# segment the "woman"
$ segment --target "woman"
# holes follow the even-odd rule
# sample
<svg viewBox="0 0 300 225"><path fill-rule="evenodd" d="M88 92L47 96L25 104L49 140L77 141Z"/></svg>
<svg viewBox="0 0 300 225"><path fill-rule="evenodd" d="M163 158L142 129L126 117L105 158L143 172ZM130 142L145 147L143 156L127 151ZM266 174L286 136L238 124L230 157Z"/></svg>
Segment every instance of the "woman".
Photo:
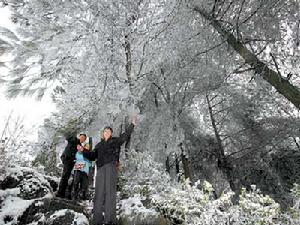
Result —
<svg viewBox="0 0 300 225"><path fill-rule="evenodd" d="M110 224L116 224L116 202L117 180L118 171L117 167L119 162L120 148L123 143L127 140L133 131L135 125L137 121L135 117L130 125L125 132L118 137L112 137L113 129L110 127L105 127L103 131L101 140L95 147L93 152L83 152L83 156L92 161L96 160L97 169L96 182L94 205L93 214L93 221L95 225Z"/></svg>

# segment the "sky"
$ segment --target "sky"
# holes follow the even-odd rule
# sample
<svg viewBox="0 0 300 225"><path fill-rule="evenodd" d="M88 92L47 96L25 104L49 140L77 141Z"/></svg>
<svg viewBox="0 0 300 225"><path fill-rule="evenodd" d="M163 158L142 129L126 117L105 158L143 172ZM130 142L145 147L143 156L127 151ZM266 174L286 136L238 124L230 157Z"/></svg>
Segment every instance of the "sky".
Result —
<svg viewBox="0 0 300 225"><path fill-rule="evenodd" d="M37 141L37 131L39 126L42 125L44 119L50 116L51 112L55 111L55 105L52 103L49 92L42 100L38 101L34 98L26 97L18 97L14 99L7 99L5 95L5 89L6 87L2 84L0 84L0 101L1 105L0 116L0 134L1 136L6 121L9 115L12 111L12 122L18 118L22 118L24 127L26 139L33 141ZM9 18L10 16L10 11L6 8L0 8L0 26L12 29L14 27ZM0 70L0 75L5 72Z"/></svg>

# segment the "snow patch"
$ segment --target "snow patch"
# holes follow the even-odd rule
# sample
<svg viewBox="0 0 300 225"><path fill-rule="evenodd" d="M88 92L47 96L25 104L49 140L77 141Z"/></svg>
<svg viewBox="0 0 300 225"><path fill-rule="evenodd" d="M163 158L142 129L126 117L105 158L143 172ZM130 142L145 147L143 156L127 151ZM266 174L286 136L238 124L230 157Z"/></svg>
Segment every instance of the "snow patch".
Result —
<svg viewBox="0 0 300 225"><path fill-rule="evenodd" d="M2 198L6 198L8 196L16 196L20 194L20 188L11 188L13 189L1 190L0 191L0 199Z"/></svg>
<svg viewBox="0 0 300 225"><path fill-rule="evenodd" d="M75 212L75 211L68 209L57 210L54 214L52 214L49 219L50 224L55 219L59 217L63 217L64 216L68 213L73 214L74 216L73 222L72 225L88 225L89 223L88 219L87 218L84 214Z"/></svg>
<svg viewBox="0 0 300 225"><path fill-rule="evenodd" d="M0 214L0 224L4 224L11 225L16 223L19 216L21 216L28 207L32 204L34 200L24 200L18 197L13 196L7 196L3 202L1 203ZM11 192L14 194L18 193L17 192L17 190L16 189ZM8 195L8 192L4 194L6 194ZM2 193L0 194L3 194L3 190Z"/></svg>
<svg viewBox="0 0 300 225"><path fill-rule="evenodd" d="M153 216L157 216L159 215L157 211L154 210L156 209L151 208L149 209L145 208L141 200L140 196L136 195L134 197L130 197L127 199L121 200L120 203L120 211L122 215L128 216L133 215L131 216L137 215L141 215L146 218L146 217Z"/></svg>
<svg viewBox="0 0 300 225"><path fill-rule="evenodd" d="M64 216L68 211L71 211L67 209L61 209L63 210L59 210L55 212L50 216L50 220L53 219L57 218L58 217Z"/></svg>
<svg viewBox="0 0 300 225"><path fill-rule="evenodd" d="M86 216L81 213L74 212L75 216L74 218L73 225L88 225L89 223L89 222Z"/></svg>

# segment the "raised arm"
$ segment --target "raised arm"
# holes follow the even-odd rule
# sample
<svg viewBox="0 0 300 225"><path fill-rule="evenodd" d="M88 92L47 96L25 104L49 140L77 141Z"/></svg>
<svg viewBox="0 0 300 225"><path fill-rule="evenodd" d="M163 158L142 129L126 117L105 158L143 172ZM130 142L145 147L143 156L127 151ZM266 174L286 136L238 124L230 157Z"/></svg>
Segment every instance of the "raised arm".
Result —
<svg viewBox="0 0 300 225"><path fill-rule="evenodd" d="M134 129L134 125L135 127L134 123L131 123L127 129L126 128L125 132L120 135L121 136L117 138L117 141L119 145L122 145L127 139L128 141L128 139L132 133Z"/></svg>
<svg viewBox="0 0 300 225"><path fill-rule="evenodd" d="M95 161L97 158L97 150L96 148L92 151L83 151L82 153L84 157L91 161Z"/></svg>

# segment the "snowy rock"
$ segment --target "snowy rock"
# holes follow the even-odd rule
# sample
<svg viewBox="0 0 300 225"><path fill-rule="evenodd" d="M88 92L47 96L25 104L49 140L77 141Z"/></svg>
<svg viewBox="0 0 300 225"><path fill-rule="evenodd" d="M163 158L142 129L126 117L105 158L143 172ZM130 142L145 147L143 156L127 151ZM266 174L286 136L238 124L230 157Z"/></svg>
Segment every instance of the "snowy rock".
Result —
<svg viewBox="0 0 300 225"><path fill-rule="evenodd" d="M89 223L88 219L82 213L78 213L72 210L68 209L64 209L62 210L56 211L55 213L51 215L45 224L50 225L72 224L75 225L88 225Z"/></svg>
<svg viewBox="0 0 300 225"><path fill-rule="evenodd" d="M0 182L0 189L5 190L14 188L18 188L20 190L17 196L25 200L34 199L44 197L49 194L52 195L55 185L53 179L52 182L48 176L49 181L41 174L37 172L33 169L25 167L16 167L14 168L10 168L7 170L7 174L3 181ZM56 186L57 188L57 183Z"/></svg>
<svg viewBox="0 0 300 225"><path fill-rule="evenodd" d="M1 204L0 211L0 224L6 224L10 225L17 224L17 221L20 215L22 215L27 208L32 204L33 200L24 200L20 198L13 195L8 194L6 197L2 190L0 193Z"/></svg>
<svg viewBox="0 0 300 225"><path fill-rule="evenodd" d="M7 173L3 180L0 183L0 225L62 225L60 224L69 225L87 225L89 224L84 207L74 202L53 197L53 192L57 190L59 180L56 178L44 175L31 168L22 167L8 168Z"/></svg>
<svg viewBox="0 0 300 225"><path fill-rule="evenodd" d="M51 187L53 192L57 191L58 189L59 178L55 177L47 176L46 175L44 176L45 178L49 183Z"/></svg>
<svg viewBox="0 0 300 225"><path fill-rule="evenodd" d="M63 199L55 198L45 198L40 200L36 200L30 205L19 219L19 225L43 224L52 225L57 224L62 224L66 225L70 224L77 225L83 225L88 224L88 220L86 215L84 215L85 211L83 206L74 203L74 202Z"/></svg>

